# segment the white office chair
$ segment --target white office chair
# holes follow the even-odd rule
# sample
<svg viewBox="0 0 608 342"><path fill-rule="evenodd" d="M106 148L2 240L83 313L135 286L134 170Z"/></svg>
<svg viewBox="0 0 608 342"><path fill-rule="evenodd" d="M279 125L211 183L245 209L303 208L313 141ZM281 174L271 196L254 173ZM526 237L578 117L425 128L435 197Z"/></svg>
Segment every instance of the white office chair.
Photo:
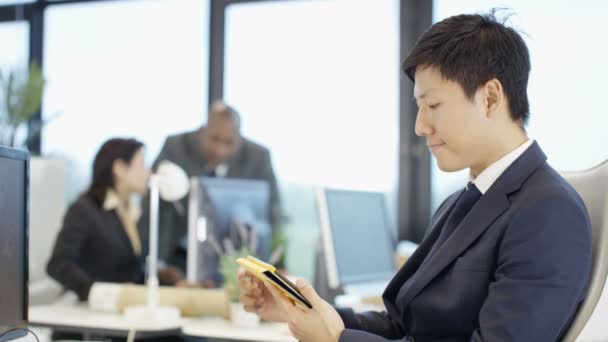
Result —
<svg viewBox="0 0 608 342"><path fill-rule="evenodd" d="M582 198L587 208L592 226L592 270L587 294L563 340L567 342L574 342L587 323L597 304L605 284L608 272L608 160L589 170L574 172L562 172L562 176L572 185Z"/></svg>

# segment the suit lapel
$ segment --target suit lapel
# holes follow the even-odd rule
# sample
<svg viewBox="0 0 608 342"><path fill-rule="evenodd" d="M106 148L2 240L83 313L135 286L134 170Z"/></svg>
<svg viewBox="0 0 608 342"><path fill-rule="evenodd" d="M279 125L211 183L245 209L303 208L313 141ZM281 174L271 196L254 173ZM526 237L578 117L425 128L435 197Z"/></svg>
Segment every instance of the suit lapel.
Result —
<svg viewBox="0 0 608 342"><path fill-rule="evenodd" d="M201 130L205 129L204 127L199 130L189 133L186 137L187 151L184 151L189 154L189 155L186 161L188 165L185 169L189 176L199 176L204 174L206 167L206 160L205 160L200 137L202 133Z"/></svg>
<svg viewBox="0 0 608 342"><path fill-rule="evenodd" d="M508 195L518 190L526 179L539 167L544 164L546 158L536 141L512 164L504 172L481 198L442 246L422 268L418 270L419 263L413 272L417 272L408 289L400 294L399 305L404 307L431 281L444 269L449 265L486 231L490 225L508 209L510 204L508 199ZM442 222L437 221L434 225L434 230L440 231L445 220L446 214L450 212L454 204L442 214ZM400 285L391 283L388 287Z"/></svg>
<svg viewBox="0 0 608 342"><path fill-rule="evenodd" d="M402 268L398 272L388 285L383 294L383 297L385 305L389 311L397 309L394 306L395 300L394 300L404 283L418 270L437 239L441 231L441 229L460 194L460 192L449 198L437 214L437 218L432 223L428 234L410 257Z"/></svg>
<svg viewBox="0 0 608 342"><path fill-rule="evenodd" d="M133 247L124 227L115 209L114 210L104 211L104 215L108 218L101 222L110 222L113 224L108 224L108 227L103 227L107 230L110 229L114 231L111 234L118 237L118 239L122 242L123 246L129 250L134 256L134 252Z"/></svg>
<svg viewBox="0 0 608 342"><path fill-rule="evenodd" d="M407 305L415 295L419 293L425 286L469 247L491 224L496 219L508 208L509 202L504 194L493 194L488 198L484 195L469 213L452 234L424 266L418 276L414 277L411 286L408 291L403 293L403 298L399 298L400 305Z"/></svg>
<svg viewBox="0 0 608 342"><path fill-rule="evenodd" d="M248 148L248 141L244 138L240 138L242 139L241 144L238 150L234 156L227 162L228 170L226 176L230 178L249 178L243 173L246 169L247 161L247 155L246 151Z"/></svg>

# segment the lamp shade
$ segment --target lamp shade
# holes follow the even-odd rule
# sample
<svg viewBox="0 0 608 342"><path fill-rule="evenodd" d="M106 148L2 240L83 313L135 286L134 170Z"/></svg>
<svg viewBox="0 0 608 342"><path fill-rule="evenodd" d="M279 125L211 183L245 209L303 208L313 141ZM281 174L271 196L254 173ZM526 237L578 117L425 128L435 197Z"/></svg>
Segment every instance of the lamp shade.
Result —
<svg viewBox="0 0 608 342"><path fill-rule="evenodd" d="M159 177L159 192L162 199L166 201L175 201L181 199L188 193L190 184L187 176L184 170L176 164L167 160L163 160L158 166L156 175Z"/></svg>

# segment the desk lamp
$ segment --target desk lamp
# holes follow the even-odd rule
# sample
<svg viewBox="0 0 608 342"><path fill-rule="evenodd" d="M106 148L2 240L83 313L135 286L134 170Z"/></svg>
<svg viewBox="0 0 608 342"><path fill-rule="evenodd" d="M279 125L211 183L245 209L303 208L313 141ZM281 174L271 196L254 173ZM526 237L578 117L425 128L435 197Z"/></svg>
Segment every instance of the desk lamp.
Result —
<svg viewBox="0 0 608 342"><path fill-rule="evenodd" d="M201 215L200 204L202 199L202 195L199 186L199 181L197 177L192 177L190 180L190 191L188 213L187 253L186 276L188 282L195 283L198 281L197 271L198 265L198 247L199 241L206 241L206 220L205 216Z"/></svg>
<svg viewBox="0 0 608 342"><path fill-rule="evenodd" d="M163 306L159 306L159 282L157 274L158 254L158 219L159 197L167 201L175 201L184 197L189 192L189 182L186 173L177 165L171 162L165 160L160 163L156 174L151 175L149 182L150 190L150 221L148 266L147 277L147 305L130 307L125 310L125 316L127 320L137 324L143 324L148 325L158 322L164 325L174 322L178 326L180 317L180 311L175 307Z"/></svg>

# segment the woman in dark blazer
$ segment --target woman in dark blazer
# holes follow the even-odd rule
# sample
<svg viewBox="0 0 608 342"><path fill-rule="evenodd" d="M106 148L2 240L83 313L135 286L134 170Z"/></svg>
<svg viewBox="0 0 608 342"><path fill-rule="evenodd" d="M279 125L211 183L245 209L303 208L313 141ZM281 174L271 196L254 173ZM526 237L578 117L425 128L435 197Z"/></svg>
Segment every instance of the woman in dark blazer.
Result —
<svg viewBox="0 0 608 342"><path fill-rule="evenodd" d="M146 191L149 172L145 165L143 144L137 140L114 138L104 143L94 159L92 181L90 188L70 206L64 218L63 226L57 238L47 269L48 274L68 289L76 292L80 300L87 300L91 288L94 282L142 283L144 279L144 265L147 252L148 238L147 229L138 230L136 225L140 210L130 202L132 194L142 194ZM180 276L175 269L161 271L159 275L162 283L174 283Z"/></svg>

